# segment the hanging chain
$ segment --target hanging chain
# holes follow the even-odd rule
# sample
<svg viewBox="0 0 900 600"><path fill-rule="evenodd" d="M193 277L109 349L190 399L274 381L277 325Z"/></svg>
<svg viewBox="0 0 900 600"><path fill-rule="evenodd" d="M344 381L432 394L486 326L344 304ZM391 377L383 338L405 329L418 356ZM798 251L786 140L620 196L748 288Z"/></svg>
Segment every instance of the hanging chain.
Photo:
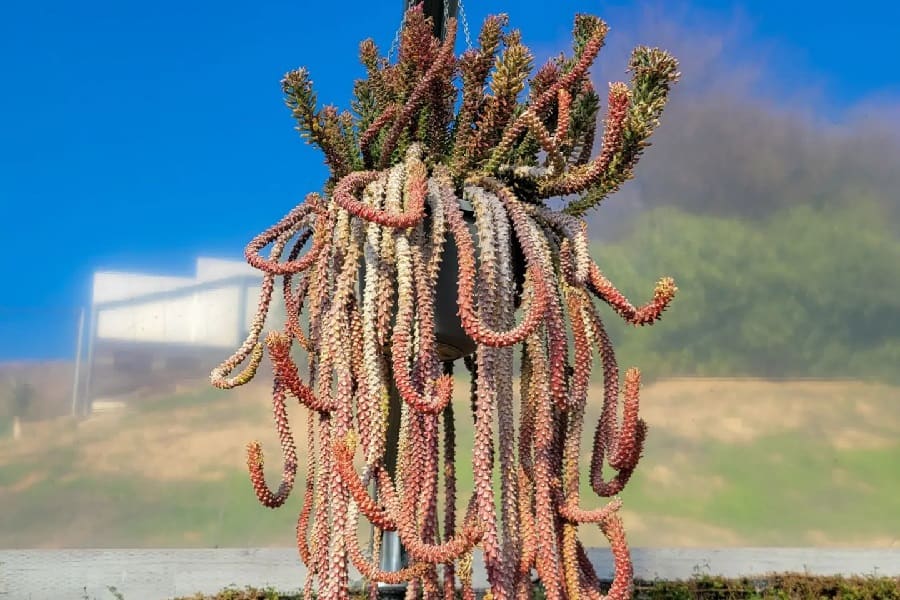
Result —
<svg viewBox="0 0 900 600"><path fill-rule="evenodd" d="M458 0L458 22L462 24L464 35L465 40L468 50L472 49L472 41L470 35L469 25L464 8L463 0Z"/></svg>
<svg viewBox="0 0 900 600"><path fill-rule="evenodd" d="M462 25L465 41L466 41L467 49L471 49L472 45L468 23L464 9L463 0L458 0L457 5L457 22ZM445 1L443 4L443 34L446 35L447 27L447 23L450 17L449 10L450 1Z"/></svg>
<svg viewBox="0 0 900 600"><path fill-rule="evenodd" d="M463 0L458 0L457 9L457 13L458 23L462 24L467 49L472 49L472 44L469 26L463 4ZM399 48L402 31L406 23L406 11L404 11L404 15L394 37L388 53L388 59L391 60ZM442 33L446 34L446 25L450 17L449 12L449 1L443 2L443 29Z"/></svg>

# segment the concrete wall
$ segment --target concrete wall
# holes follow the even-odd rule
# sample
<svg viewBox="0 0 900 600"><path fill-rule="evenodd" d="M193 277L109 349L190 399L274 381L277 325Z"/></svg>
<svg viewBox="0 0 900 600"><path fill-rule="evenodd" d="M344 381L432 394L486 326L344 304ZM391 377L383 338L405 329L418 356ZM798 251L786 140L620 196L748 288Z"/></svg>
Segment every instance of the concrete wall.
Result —
<svg viewBox="0 0 900 600"><path fill-rule="evenodd" d="M265 549L97 550L0 550L0 598L40 600L71 600L115 598L108 588L113 587L128 600L156 600L194 595L198 592L213 594L229 586L262 588L272 586L282 592L297 592L303 586L305 571L294 548ZM643 580L686 580L699 573L729 577L749 577L788 572L816 575L857 575L900 576L900 549L852 550L805 548L651 549L632 550L635 578ZM608 549L588 549L588 555L600 577L609 580L613 572L612 558ZM472 585L483 590L487 584L480 555L476 555Z"/></svg>

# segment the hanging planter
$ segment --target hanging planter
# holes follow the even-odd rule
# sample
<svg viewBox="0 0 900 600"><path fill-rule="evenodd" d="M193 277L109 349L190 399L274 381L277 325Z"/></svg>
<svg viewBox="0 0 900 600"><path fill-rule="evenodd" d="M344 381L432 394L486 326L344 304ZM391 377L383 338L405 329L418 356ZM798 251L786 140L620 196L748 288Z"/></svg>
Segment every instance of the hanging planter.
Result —
<svg viewBox="0 0 900 600"><path fill-rule="evenodd" d="M656 321L676 293L672 279L660 279L650 303L636 308L616 290L589 256L586 224L580 217L628 179L658 120L677 72L677 62L661 49L637 48L630 59L631 86L617 82L609 86L598 153L594 141L601 101L587 74L603 43L607 26L595 16L577 15L572 56L552 60L532 74L532 56L502 15L486 19L476 48L454 57L455 19L446 20L446 41L437 40L420 7L406 14L396 64L380 57L371 40L360 45L367 78L356 82L352 113L318 105L306 70L289 72L282 85L301 134L322 149L331 172L323 195L314 194L247 245L246 260L264 273L259 309L249 336L238 351L210 374L213 385L227 389L250 381L267 352L274 371L273 406L284 462L281 485L273 492L263 478L263 454L257 441L248 446L249 475L260 502L271 508L283 505L295 484L297 454L284 405L290 396L308 408L306 487L297 530L298 550L310 573L306 588L326 598L346 598L351 564L371 582L411 583L407 593L452 598L457 584L470 599L473 550L482 550L492 598L530 597L533 571L540 577L548 598L600 597L599 583L577 535L578 524L596 523L609 540L617 567L609 598L630 596L631 564L616 499L595 508L579 496L581 440L594 356L602 364L603 406L591 449L590 486L599 497L612 498L626 485L641 455L647 427L638 415L639 371L626 371L621 421L619 375L614 354L593 300L599 299L630 323L642 325ZM397 572L379 569L379 535L372 553L361 549L357 534L360 517L382 531L396 531L410 562ZM456 513L455 430L472 426L474 490L461 515ZM466 355L474 414L454 415L449 357ZM277 278L288 310L284 328L259 341ZM388 421L400 421L396 471L386 465ZM302 378L292 356L295 345L308 353L308 377ZM518 393L513 393L515 349L522 359ZM390 413L388 398L394 388L401 399L399 415ZM547 206L550 198L564 198L561 211ZM473 208L468 220L460 204Z"/></svg>

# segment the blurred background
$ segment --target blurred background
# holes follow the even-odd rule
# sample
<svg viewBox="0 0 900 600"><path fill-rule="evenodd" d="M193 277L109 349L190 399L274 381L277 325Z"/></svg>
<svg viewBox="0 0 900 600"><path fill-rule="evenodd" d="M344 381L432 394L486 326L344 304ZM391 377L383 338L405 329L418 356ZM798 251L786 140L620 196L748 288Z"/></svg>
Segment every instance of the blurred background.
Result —
<svg viewBox="0 0 900 600"><path fill-rule="evenodd" d="M210 389L208 371L240 345L254 311L261 278L241 261L245 243L324 183L323 157L299 139L280 96L280 76L299 65L309 66L321 102L348 107L354 79L364 74L356 59L358 41L370 36L386 52L400 24L403 3L205 2L49 1L5 4L0 10L0 238L7 249L0 270L0 548L292 546L300 493L278 512L259 507L245 473L244 445L260 438L275 474L280 469L264 371L257 382L229 393ZM590 215L594 256L606 274L636 303L649 298L656 278L671 274L681 291L662 321L649 329L627 328L606 312L621 367L641 366L645 383L641 409L651 428L645 457L624 496L626 528L636 546L900 546L900 74L900 8L881 0L857 7L834 1L775 3L728 0L511 2L468 0L463 3L474 38L486 14L507 12L540 63L569 47L574 12L599 13L613 28L593 75L597 88L624 79L628 53L637 43L665 47L680 59L683 76L633 180ZM302 413L290 411L302 447ZM585 530L588 543L602 538Z"/></svg>

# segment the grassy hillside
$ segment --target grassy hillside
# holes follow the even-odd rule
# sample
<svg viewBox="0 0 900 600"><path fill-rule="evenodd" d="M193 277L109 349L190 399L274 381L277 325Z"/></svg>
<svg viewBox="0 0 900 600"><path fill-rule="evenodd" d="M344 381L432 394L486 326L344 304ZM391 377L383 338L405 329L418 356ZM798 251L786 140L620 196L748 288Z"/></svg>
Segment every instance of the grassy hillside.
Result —
<svg viewBox="0 0 900 600"><path fill-rule="evenodd" d="M897 546L900 527L900 414L896 409L900 388L854 382L769 382L754 380L691 379L659 381L644 389L644 413L651 427L645 459L625 494L625 521L633 544L640 546L777 545L842 545ZM147 399L125 411L99 415L80 423L66 419L25 424L22 440L0 439L0 547L292 546L300 493L275 512L258 506L245 473L244 445L254 437L262 441L274 479L281 467L264 384L229 392L211 390L199 384L193 391ZM299 446L304 438L302 410L296 407L291 414ZM470 438L460 439L459 464L469 463ZM585 527L582 533L588 543L602 543L596 531ZM461 389L457 415L468 414Z"/></svg>
<svg viewBox="0 0 900 600"><path fill-rule="evenodd" d="M650 328L632 328L614 317L605 319L622 364L639 364L655 377L686 376L815 377L869 379L900 385L900 239L893 228L874 205L861 200L846 210L816 211L804 205L779 212L760 222L686 213L668 208L647 211L637 217L629 234L615 244L594 244L593 253L601 269L635 304L648 301L655 278L666 275L673 277L680 291L661 321Z"/></svg>

